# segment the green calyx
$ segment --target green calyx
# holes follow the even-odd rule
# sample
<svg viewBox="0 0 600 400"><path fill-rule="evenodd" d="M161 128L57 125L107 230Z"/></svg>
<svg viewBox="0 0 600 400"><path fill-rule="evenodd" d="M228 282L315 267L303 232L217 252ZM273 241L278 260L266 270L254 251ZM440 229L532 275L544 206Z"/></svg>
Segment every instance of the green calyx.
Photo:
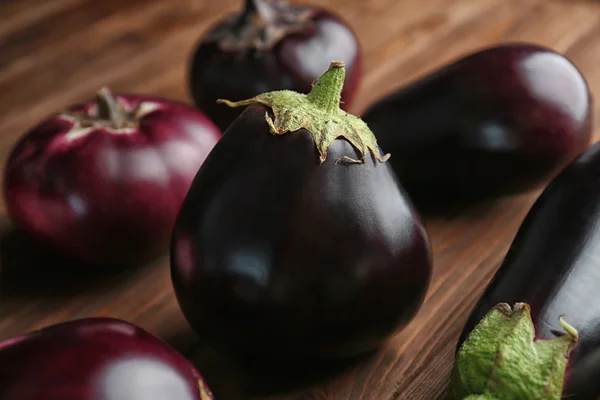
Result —
<svg viewBox="0 0 600 400"><path fill-rule="evenodd" d="M560 322L567 334L548 340L535 340L535 331L529 305L522 303L516 303L512 310L507 303L500 303L491 310L472 331L461 347L457 355L451 383L451 392L453 400L561 400L565 371L570 353L579 340L577 331L560 317Z"/></svg>
<svg viewBox="0 0 600 400"><path fill-rule="evenodd" d="M321 165L327 157L327 150L336 139L343 138L359 151L361 156L359 160L344 156L335 162L365 163L367 153L371 152L378 161L385 162L391 155L382 155L379 150L375 136L364 121L358 117L344 111L339 107L345 76L345 67L343 62L334 61L313 87L310 93L306 94L285 90L264 93L250 99L234 102L222 99L217 100L218 103L223 103L231 107L247 106L254 104L261 104L270 108L274 116L273 120L267 112L265 117L272 134L279 135L304 129L311 133L318 151Z"/></svg>

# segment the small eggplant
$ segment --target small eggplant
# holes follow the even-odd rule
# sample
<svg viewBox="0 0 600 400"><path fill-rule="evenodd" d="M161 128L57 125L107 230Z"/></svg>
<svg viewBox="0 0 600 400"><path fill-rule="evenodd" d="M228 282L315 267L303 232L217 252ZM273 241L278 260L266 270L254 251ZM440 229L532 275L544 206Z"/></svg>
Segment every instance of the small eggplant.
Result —
<svg viewBox="0 0 600 400"><path fill-rule="evenodd" d="M17 337L0 342L0 399L5 400L212 400L213 396L205 381L194 367L184 357L158 338L136 326L118 319L96 317L60 323Z"/></svg>
<svg viewBox="0 0 600 400"><path fill-rule="evenodd" d="M532 44L505 44L475 52L452 63L386 97L369 108L362 117L372 130L381 146L396 156L389 160L419 210L449 209L531 190L545 184L589 145L592 131L592 97L584 77L568 59L552 50Z"/></svg>
<svg viewBox="0 0 600 400"><path fill-rule="evenodd" d="M579 342L571 354L566 376L565 398L576 400L596 400L600 395L600 177L600 142L591 147L561 172L547 187L535 203L524 220L502 264L468 319L459 341L460 345L488 311L500 303L528 303L539 339L552 339L562 330L558 320L563 316L579 333Z"/></svg>
<svg viewBox="0 0 600 400"><path fill-rule="evenodd" d="M303 5L296 5L284 0L245 0L245 7L243 11L220 21L203 36L193 54L188 75L191 94L197 106L207 114L223 132L241 111L215 103L220 98L239 100L253 97L263 92L286 89L308 94L312 84L327 68L330 60L338 59L346 63L347 77L342 96L343 108L350 106L358 87L361 74L361 49L355 33L340 17L324 9Z"/></svg>
<svg viewBox="0 0 600 400"><path fill-rule="evenodd" d="M421 307L430 280L432 259L429 237L372 134L362 120L341 110L339 105L345 70L343 62L333 62L308 95L290 91L269 92L238 103L224 102L231 106L249 106L225 132L194 179L176 222L171 249L171 267L174 289L183 313L198 335L216 348L235 355L275 358L345 358L376 349L392 334L407 325Z"/></svg>
<svg viewBox="0 0 600 400"><path fill-rule="evenodd" d="M106 87L98 92L96 100L74 105L64 112L50 116L21 137L11 151L4 170L4 194L7 213L16 226L37 241L68 257L90 264L105 266L141 264L167 251L176 216L193 178L209 152L222 134L209 119L194 107L167 99L129 94L113 95Z"/></svg>

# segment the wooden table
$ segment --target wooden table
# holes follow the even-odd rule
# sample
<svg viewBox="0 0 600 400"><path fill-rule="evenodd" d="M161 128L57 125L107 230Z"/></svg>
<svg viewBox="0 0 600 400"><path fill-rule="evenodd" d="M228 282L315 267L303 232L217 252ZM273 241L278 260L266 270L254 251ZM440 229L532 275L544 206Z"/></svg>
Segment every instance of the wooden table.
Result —
<svg viewBox="0 0 600 400"><path fill-rule="evenodd" d="M273 376L257 371L250 373L199 344L179 310L174 297L166 258L138 270L109 275L86 271L86 277L49 270L53 255L36 250L36 245L14 233L6 216L1 216L3 277L0 295L0 340L64 320L90 316L110 316L126 319L162 337L178 349L189 353L212 385L218 399L443 399L453 359L455 341L470 309L500 263L524 215L540 191L501 200L491 206L451 218L426 220L435 252L435 274L424 306L409 327L373 356L345 366L302 367ZM184 80L190 48L211 23L239 6L240 0L7 0L0 2L0 159L4 162L17 137L43 117L67 105L91 97L100 86L108 85L115 91L138 91L190 101ZM374 99L472 50L494 43L524 40L546 45L566 54L584 72L597 98L600 90L600 3L590 1L558 0L314 0L340 12L357 30L366 55L366 73L353 112L360 113ZM299 371L308 368L310 377Z"/></svg>

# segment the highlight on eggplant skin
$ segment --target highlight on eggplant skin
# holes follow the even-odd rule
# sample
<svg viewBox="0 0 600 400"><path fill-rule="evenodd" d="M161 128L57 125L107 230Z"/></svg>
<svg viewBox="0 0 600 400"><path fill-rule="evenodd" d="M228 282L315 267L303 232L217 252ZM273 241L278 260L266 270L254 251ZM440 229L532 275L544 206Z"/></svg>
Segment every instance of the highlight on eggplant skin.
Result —
<svg viewBox="0 0 600 400"><path fill-rule="evenodd" d="M530 304L533 319L539 338L552 338L560 334L559 318L563 317L579 330L579 343L573 351L567 369L564 397L573 400L596 400L600 394L600 143L595 143L551 181L526 216L502 264L477 304L472 311L459 340L459 347L477 323L495 304L503 302L511 303L524 302Z"/></svg>
<svg viewBox="0 0 600 400"><path fill-rule="evenodd" d="M3 172L3 192L7 215L15 226L35 241L65 256L97 267L142 265L156 259L168 251L171 233L180 206L198 169L221 135L217 127L197 108L171 99L139 94L114 94L106 87L99 90L95 97L69 106L67 110L50 115L21 136L10 151Z"/></svg>
<svg viewBox="0 0 600 400"><path fill-rule="evenodd" d="M308 94L311 86L327 68L331 59L345 62L347 73L342 98L342 108L350 108L358 89L362 74L362 50L356 34L348 23L332 11L307 4L298 4L285 0L245 0L244 9L219 21L201 37L191 56L188 71L189 90L196 106L202 110L224 131L242 111L216 103L217 99L225 98L234 101L250 98L261 93L277 90L292 90Z"/></svg>
<svg viewBox="0 0 600 400"><path fill-rule="evenodd" d="M202 340L219 350L236 356L284 359L346 358L374 350L409 323L421 307L430 281L433 257L428 234L385 157L366 147L363 153L348 140L336 139L326 149L326 157L321 159L318 150L328 134L346 126L356 127L355 133L363 144L375 138L360 119L330 106L336 98L321 99L314 96L305 103L297 92L292 101L282 100L289 110L259 103L249 105L232 124L211 152L197 174L180 211L173 234L171 250L171 271L174 290L183 314ZM343 63L332 62L329 70L338 75L319 80L309 96L319 94L341 93ZM308 116L311 129L326 131L319 133L302 128L272 132L283 119L292 123ZM322 90L321 82L334 82L340 91ZM291 116L298 118L281 118L273 122L274 115ZM267 93L273 101L278 93ZM321 123L319 118L325 118L330 124Z"/></svg>
<svg viewBox="0 0 600 400"><path fill-rule="evenodd" d="M204 379L188 360L162 340L139 327L123 320L106 317L94 317L68 321L52 325L0 342L0 399L6 400L213 400L213 395Z"/></svg>
<svg viewBox="0 0 600 400"><path fill-rule="evenodd" d="M548 183L559 171L588 147L592 136L592 111L594 102L585 78L573 63L564 56L551 49L529 43L508 43L478 50L433 71L372 104L362 115L384 149L394 155L390 161L399 178L420 211L442 211L460 208L496 198L530 191Z"/></svg>

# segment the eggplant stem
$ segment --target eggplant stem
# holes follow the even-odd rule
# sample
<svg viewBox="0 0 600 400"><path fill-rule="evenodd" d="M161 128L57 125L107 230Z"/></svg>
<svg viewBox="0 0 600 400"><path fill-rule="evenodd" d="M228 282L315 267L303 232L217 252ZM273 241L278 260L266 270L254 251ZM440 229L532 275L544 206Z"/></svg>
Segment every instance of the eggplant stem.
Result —
<svg viewBox="0 0 600 400"><path fill-rule="evenodd" d="M98 118L110 121L117 128L122 127L126 119L125 113L118 101L107 87L103 87L96 93L96 100L98 108Z"/></svg>
<svg viewBox="0 0 600 400"><path fill-rule="evenodd" d="M324 111L332 114L340 108L341 93L342 93L345 77L345 65L343 61L333 61L330 65L329 69L322 75L307 96L307 99Z"/></svg>
<svg viewBox="0 0 600 400"><path fill-rule="evenodd" d="M567 333L550 339L536 339L536 330L529 305L525 303L518 303L511 309L507 303L498 304L482 318L462 344L457 355L451 381L451 391L453 399L472 400L497 400L506 398L559 400L562 395L567 367L571 351L576 346L579 334L575 328L568 323L560 316L558 320Z"/></svg>
<svg viewBox="0 0 600 400"><path fill-rule="evenodd" d="M260 104L270 109L272 113L272 118L269 112L265 112L265 119L272 134L280 135L305 129L312 135L319 155L319 161L322 165L327 160L327 150L334 141L342 138L349 142L360 154L360 158L356 159L346 156L336 160L336 164L366 164L366 154L370 152L379 162L385 162L390 158L389 154L382 155L375 136L363 120L342 110L339 106L345 75L345 66L343 62L332 61L328 70L319 79L309 94L305 94L287 90L278 90L261 94L249 99L234 102L224 99L218 99L217 103L233 107L248 106L254 104Z"/></svg>
<svg viewBox="0 0 600 400"><path fill-rule="evenodd" d="M247 49L253 49L261 52L270 50L287 35L304 31L313 24L314 9L310 7L290 4L289 0L245 0L244 7L240 12L230 19L218 25L208 33L204 40L206 42L216 42L220 49L227 52L235 52Z"/></svg>
<svg viewBox="0 0 600 400"><path fill-rule="evenodd" d="M272 6L268 2L264 0L246 0L245 7L243 14L245 21L258 17L265 25L272 21L276 18L276 13Z"/></svg>

